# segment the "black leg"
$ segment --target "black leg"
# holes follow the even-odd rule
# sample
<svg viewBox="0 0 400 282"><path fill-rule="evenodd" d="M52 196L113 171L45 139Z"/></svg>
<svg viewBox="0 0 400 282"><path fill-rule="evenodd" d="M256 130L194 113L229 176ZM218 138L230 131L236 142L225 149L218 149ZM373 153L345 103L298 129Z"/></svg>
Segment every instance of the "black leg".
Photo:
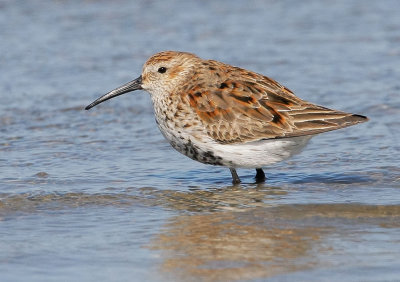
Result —
<svg viewBox="0 0 400 282"><path fill-rule="evenodd" d="M262 168L256 168L256 174L255 178L257 183L260 183L265 182L266 178L264 171L263 172Z"/></svg>
<svg viewBox="0 0 400 282"><path fill-rule="evenodd" d="M241 182L239 177L235 169L233 168L229 168L232 175L232 180L233 178L232 183L235 184L239 184Z"/></svg>

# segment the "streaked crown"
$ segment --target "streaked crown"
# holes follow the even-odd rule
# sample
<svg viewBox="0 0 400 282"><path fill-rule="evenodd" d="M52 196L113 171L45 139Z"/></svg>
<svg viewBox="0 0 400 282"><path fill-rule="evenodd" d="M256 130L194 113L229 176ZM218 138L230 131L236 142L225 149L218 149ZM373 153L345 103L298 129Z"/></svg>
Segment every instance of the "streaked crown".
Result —
<svg viewBox="0 0 400 282"><path fill-rule="evenodd" d="M186 81L190 75L192 73L197 62L201 61L201 59L195 55L190 53L173 51L165 51L156 54L149 58L147 62L144 64L142 72L142 88L149 92L152 95L164 95L173 92L176 87Z"/></svg>

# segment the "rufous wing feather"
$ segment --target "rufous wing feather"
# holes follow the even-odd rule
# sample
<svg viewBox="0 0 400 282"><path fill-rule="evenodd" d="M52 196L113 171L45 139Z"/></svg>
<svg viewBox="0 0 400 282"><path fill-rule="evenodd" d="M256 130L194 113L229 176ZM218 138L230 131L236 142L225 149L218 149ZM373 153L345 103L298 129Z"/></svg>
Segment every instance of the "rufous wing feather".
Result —
<svg viewBox="0 0 400 282"><path fill-rule="evenodd" d="M213 70L205 80L214 82L205 91L203 85L195 85L186 92L188 101L205 127L207 134L219 143L235 143L248 142L266 139L292 137L316 134L341 128L367 121L366 117L325 108L302 100L294 95L290 90L271 79L262 75L214 61L209 61L209 69ZM226 78L221 81L221 77Z"/></svg>

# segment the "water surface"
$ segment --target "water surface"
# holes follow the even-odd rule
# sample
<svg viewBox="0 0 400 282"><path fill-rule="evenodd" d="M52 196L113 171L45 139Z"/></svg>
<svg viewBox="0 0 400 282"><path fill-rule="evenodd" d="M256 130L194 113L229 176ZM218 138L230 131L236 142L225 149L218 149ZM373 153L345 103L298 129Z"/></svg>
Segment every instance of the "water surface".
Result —
<svg viewBox="0 0 400 282"><path fill-rule="evenodd" d="M218 2L214 1L1 1L0 6L0 69L0 281L53 281L57 280L102 281L224 281L228 280L273 281L396 281L400 276L400 168L399 164L400 134L400 31L399 3L395 1L245 1ZM229 170L197 163L174 151L165 141L155 125L150 99L146 93L140 91L108 101L89 111L82 110L86 105L102 94L138 76L145 60L152 54L162 50L182 50L250 69L273 77L304 99L333 108L366 115L371 119L368 123L314 137L302 153L289 160L265 169L269 181L255 185L253 170L237 170L243 181L242 185L232 186Z"/></svg>

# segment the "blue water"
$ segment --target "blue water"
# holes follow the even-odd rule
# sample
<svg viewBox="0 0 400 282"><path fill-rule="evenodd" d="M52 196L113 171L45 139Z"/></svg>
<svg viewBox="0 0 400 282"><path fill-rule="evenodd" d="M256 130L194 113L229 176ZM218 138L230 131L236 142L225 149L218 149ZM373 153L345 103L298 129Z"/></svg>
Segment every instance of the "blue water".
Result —
<svg viewBox="0 0 400 282"><path fill-rule="evenodd" d="M261 281L398 281L400 276L400 121L400 1L387 1L124 1L0 1L0 281L215 281L240 280ZM142 65L149 56L161 50L182 50L256 71L274 78L306 100L332 108L367 115L371 120L367 123L314 137L302 153L289 160L264 169L269 180L264 184L254 184L254 170L237 170L244 184L231 186L229 169L199 164L174 151L164 139L156 127L148 94L139 91L108 101L87 112L82 108L99 96L139 75Z"/></svg>

